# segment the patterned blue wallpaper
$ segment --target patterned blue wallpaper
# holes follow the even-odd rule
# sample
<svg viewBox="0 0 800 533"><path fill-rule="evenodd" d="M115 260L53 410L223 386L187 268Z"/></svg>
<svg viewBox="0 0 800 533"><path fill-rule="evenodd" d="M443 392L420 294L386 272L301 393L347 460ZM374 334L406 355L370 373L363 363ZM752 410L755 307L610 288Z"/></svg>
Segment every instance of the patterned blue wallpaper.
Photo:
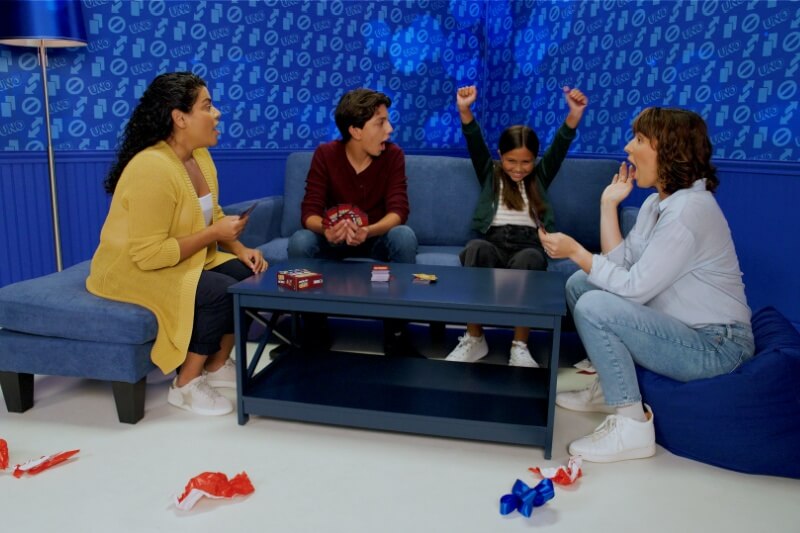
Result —
<svg viewBox="0 0 800 533"><path fill-rule="evenodd" d="M361 85L383 90L395 100L389 114L396 126L395 140L406 149L463 149L453 95L457 86L476 82L482 91L477 111L491 141L509 124L527 123L548 140L566 112L558 89L564 84L581 87L593 101L572 150L590 153L619 153L629 134L631 118L646 105L668 105L692 108L704 115L711 126L717 157L734 159L799 160L797 71L800 64L800 4L796 1L627 1L457 0L381 1L163 1L82 0L84 16L90 36L89 47L50 51L49 88L54 141L57 150L112 150L130 112L149 81L160 72L189 69L205 78L223 115L221 149L308 149L337 136L331 111L342 92ZM0 46L0 150L41 151L45 143L40 76L35 50Z"/></svg>
<svg viewBox="0 0 800 533"><path fill-rule="evenodd" d="M592 99L572 150L594 153L619 153L630 136L630 122L646 106L674 106L688 108L700 113L708 121L717 158L800 161L800 118L798 85L800 61L800 1L730 0L651 1L606 0L579 2L489 2L487 16L488 48L489 124L494 139L508 123L532 123L542 137L551 138L566 113L558 88L564 85L581 87Z"/></svg>

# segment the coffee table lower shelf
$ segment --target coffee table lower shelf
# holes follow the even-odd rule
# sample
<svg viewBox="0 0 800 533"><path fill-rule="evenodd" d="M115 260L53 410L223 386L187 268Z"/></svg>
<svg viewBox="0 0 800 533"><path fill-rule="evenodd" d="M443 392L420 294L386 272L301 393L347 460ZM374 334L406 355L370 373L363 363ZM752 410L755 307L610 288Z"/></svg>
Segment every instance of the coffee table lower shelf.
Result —
<svg viewBox="0 0 800 533"><path fill-rule="evenodd" d="M512 367L486 364L465 364L433 360L396 358L343 352L305 353L295 349L282 354L246 383L239 405L239 424L245 424L250 414L300 421L507 443L545 446L545 456L549 459L552 437L552 420L548 422L548 370Z"/></svg>

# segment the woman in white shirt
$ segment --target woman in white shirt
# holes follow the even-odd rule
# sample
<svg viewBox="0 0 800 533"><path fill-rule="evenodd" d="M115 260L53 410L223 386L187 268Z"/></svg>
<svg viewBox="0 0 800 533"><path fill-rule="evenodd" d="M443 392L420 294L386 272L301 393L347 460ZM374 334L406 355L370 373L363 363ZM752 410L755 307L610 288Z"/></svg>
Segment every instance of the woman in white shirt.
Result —
<svg viewBox="0 0 800 533"><path fill-rule="evenodd" d="M647 108L633 122L634 137L625 148L631 167L624 162L601 198L601 254L591 254L567 234L539 232L541 241L549 257L569 257L582 268L567 281L567 299L580 337L599 378L586 390L558 393L556 403L566 409L610 413L593 434L570 443L569 452L591 462L607 462L648 457L655 454L654 414L641 400L634 363L681 382L729 373L754 354L750 315L739 265L728 224L712 193L719 183L711 161L711 145L704 120L690 110ZM634 179L639 187L657 189L642 205L635 226L623 240L616 211L619 205L631 192Z"/></svg>

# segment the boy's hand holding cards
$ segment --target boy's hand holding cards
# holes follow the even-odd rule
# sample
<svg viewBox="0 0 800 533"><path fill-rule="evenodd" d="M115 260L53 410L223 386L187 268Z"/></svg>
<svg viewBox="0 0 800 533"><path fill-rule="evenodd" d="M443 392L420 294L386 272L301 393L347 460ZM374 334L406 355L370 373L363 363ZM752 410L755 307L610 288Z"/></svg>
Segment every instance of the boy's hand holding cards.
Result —
<svg viewBox="0 0 800 533"><path fill-rule="evenodd" d="M357 226L364 226L368 224L368 216L359 208L351 204L338 204L326 210L326 215L323 219L323 225L326 229L332 227L342 220L351 220Z"/></svg>

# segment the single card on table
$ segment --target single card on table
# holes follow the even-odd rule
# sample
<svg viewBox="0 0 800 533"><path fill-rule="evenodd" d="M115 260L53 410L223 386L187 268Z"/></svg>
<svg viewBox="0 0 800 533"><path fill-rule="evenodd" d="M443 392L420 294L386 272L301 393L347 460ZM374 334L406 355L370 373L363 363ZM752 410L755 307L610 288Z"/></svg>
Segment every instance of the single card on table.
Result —
<svg viewBox="0 0 800 533"><path fill-rule="evenodd" d="M371 277L371 281L385 282L389 281L391 276L390 269L388 265L381 264L377 264L372 266Z"/></svg>

